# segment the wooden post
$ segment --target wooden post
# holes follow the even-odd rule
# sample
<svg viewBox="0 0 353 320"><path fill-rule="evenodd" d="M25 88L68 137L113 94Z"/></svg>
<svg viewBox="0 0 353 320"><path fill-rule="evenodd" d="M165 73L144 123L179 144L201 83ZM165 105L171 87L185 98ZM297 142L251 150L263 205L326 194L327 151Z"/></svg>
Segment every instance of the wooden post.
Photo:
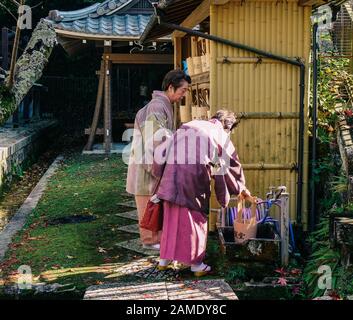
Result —
<svg viewBox="0 0 353 320"><path fill-rule="evenodd" d="M104 145L105 153L109 154L111 151L112 136L111 111L111 74L112 64L110 54L112 51L112 45L111 41L104 41L104 78L105 76L104 85Z"/></svg>
<svg viewBox="0 0 353 320"><path fill-rule="evenodd" d="M92 150L92 148L97 128L102 104L103 96L104 82L105 78L104 73L105 69L104 60L102 60L101 63L99 79L98 89L95 108L94 115L92 123L89 137L85 150Z"/></svg>
<svg viewBox="0 0 353 320"><path fill-rule="evenodd" d="M281 260L282 266L287 266L289 262L289 251L288 253L289 245L289 195L287 192L283 192L280 197L281 203Z"/></svg>
<svg viewBox="0 0 353 320"><path fill-rule="evenodd" d="M111 111L110 86L111 82L110 65L110 61L106 58L105 62L104 63L104 78L105 76L104 85L104 145L105 151L106 153L110 153L111 149Z"/></svg>
<svg viewBox="0 0 353 320"><path fill-rule="evenodd" d="M9 47L8 34L8 30L5 26L3 29L2 27L2 59L3 57L2 63L2 67L4 70L8 70L8 51Z"/></svg>
<svg viewBox="0 0 353 320"><path fill-rule="evenodd" d="M178 37L175 37L174 40L174 53L175 51L174 58L174 68L177 69L183 69L182 62L182 38Z"/></svg>
<svg viewBox="0 0 353 320"><path fill-rule="evenodd" d="M19 16L18 18L16 28L15 38L14 40L12 53L10 69L9 70L9 76L7 86L10 88L12 88L14 80L14 76L16 63L17 59L18 49L20 37L21 29L19 25ZM25 1L23 0L21 0L20 3L21 6L24 5Z"/></svg>
<svg viewBox="0 0 353 320"><path fill-rule="evenodd" d="M198 56L197 42L197 38L195 37L191 37L191 56L194 57Z"/></svg>

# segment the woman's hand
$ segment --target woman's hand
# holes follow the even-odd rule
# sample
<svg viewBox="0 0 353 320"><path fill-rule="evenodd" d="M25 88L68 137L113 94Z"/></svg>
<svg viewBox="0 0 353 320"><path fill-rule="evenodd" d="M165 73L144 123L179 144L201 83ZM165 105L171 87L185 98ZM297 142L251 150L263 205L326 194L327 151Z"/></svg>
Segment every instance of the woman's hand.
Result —
<svg viewBox="0 0 353 320"><path fill-rule="evenodd" d="M240 195L240 199L241 198L250 202L252 202L250 203L256 202L256 198L255 196L254 198L248 190L243 190Z"/></svg>

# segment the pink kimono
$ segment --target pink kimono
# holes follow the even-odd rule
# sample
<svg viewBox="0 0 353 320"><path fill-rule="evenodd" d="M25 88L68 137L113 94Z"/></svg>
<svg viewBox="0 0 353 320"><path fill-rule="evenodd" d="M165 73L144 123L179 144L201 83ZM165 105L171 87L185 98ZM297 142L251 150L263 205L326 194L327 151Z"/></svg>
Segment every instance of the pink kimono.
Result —
<svg viewBox="0 0 353 320"><path fill-rule="evenodd" d="M233 144L229 136L224 130L221 123L215 119L208 121L197 120L184 124L173 136L171 140L161 145L159 154L165 155L165 159L159 159L159 164L155 163L152 172L157 176L163 172L162 178L157 194L159 198L164 200L164 221L161 239L161 246L160 255L161 259L176 260L188 265L201 263L205 257L207 238L207 216L209 212L209 203L211 192L211 178L215 178L215 190L217 199L223 207L227 206L231 195L239 195L243 190L247 191L243 171Z"/></svg>

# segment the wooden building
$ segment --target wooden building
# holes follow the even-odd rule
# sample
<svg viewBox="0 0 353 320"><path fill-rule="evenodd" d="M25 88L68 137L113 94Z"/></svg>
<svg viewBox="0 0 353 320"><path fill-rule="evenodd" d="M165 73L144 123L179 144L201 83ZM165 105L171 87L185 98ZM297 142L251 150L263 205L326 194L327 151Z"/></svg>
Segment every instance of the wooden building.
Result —
<svg viewBox="0 0 353 320"><path fill-rule="evenodd" d="M148 81L153 75L172 68L173 61L172 48L169 36L159 38L143 46L139 45L138 41L153 13L153 8L149 0L109 0L101 3L97 3L83 9L67 12L55 10L51 11L46 19L52 24L56 31L60 43L68 53L73 54L92 44L101 49L102 58L99 72L99 83L95 110L91 127L85 130L89 136L85 150L91 150L96 134L104 134L104 152L110 153L112 144L112 119L116 108L112 110L112 106L117 106L121 113L128 110L130 111L125 118L133 119L136 112L143 102L133 100L134 96L150 99L146 92L159 87L149 88ZM112 91L113 73L118 77L122 77L122 73L126 73L126 84L122 85L120 81ZM104 128L98 128L102 108L104 112ZM131 70L138 70L136 78L132 75ZM146 74L151 76L146 78L147 83L143 83L143 78ZM136 68L141 65L145 68ZM140 79L140 84L135 82Z"/></svg>
<svg viewBox="0 0 353 320"><path fill-rule="evenodd" d="M187 109L191 103L191 110L200 106L196 96L205 96L204 89L209 88L208 100L200 107L209 107L209 115L221 108L229 109L237 113L240 119L240 124L233 134L233 141L236 146L245 171L248 187L254 195L265 197L269 187L285 185L290 195L290 219L306 229L308 221L308 180L309 150L308 131L309 77L311 41L311 15L313 7L327 2L311 0L196 0L161 0L156 7L156 14L151 18L141 39L141 43L164 36L172 31L172 36L175 48L174 63L176 67L185 67L185 60L190 70L190 56L196 65L200 55L209 57L210 70L198 68L199 72L192 76L193 84L190 96L184 105ZM209 40L209 53L201 48L200 39ZM196 118L203 112L191 112L190 118ZM211 208L217 208L217 203L214 197L211 202Z"/></svg>

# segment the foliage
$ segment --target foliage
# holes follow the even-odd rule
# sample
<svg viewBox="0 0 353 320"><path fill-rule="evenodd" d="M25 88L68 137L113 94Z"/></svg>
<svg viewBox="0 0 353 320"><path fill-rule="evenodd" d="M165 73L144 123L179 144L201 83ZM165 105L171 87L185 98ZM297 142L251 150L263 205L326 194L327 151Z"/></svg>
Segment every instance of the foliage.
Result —
<svg viewBox="0 0 353 320"><path fill-rule="evenodd" d="M11 93L7 87L1 84L0 85L0 119L7 119L12 113L15 108L15 96Z"/></svg>
<svg viewBox="0 0 353 320"><path fill-rule="evenodd" d="M335 138L334 134L335 126L338 116L338 110L345 110L348 106L346 99L342 94L341 89L344 77L348 76L346 70L349 64L349 59L320 57L318 61L318 134L318 138L321 143L329 143ZM309 127L312 129L312 122Z"/></svg>
<svg viewBox="0 0 353 320"><path fill-rule="evenodd" d="M331 216L341 213L346 210L347 206L344 196L348 189L347 178L341 168L341 161L336 142L335 128L339 115L344 113L346 116L350 106L343 89L345 79L351 77L346 71L349 63L349 59L337 58L325 58L321 56L319 60L318 89L318 151L316 167L312 178L317 186L319 197L317 200L316 212L320 213L320 222L316 227L315 231L311 233L308 240L311 250L311 254L304 269L303 276L303 280L305 285L304 292L304 296L311 298L322 296L326 291L319 288L318 284L319 278L324 274L319 272L319 268L324 265L331 267L332 277L332 286L334 294L336 298L341 297L345 289L341 290L347 285L344 282L345 274L342 270L340 263L341 256L339 251L331 246L329 225Z"/></svg>
<svg viewBox="0 0 353 320"><path fill-rule="evenodd" d="M243 266L239 266L236 265L232 266L226 275L225 280L228 282L232 282L244 280L248 277L247 276L246 270Z"/></svg>

